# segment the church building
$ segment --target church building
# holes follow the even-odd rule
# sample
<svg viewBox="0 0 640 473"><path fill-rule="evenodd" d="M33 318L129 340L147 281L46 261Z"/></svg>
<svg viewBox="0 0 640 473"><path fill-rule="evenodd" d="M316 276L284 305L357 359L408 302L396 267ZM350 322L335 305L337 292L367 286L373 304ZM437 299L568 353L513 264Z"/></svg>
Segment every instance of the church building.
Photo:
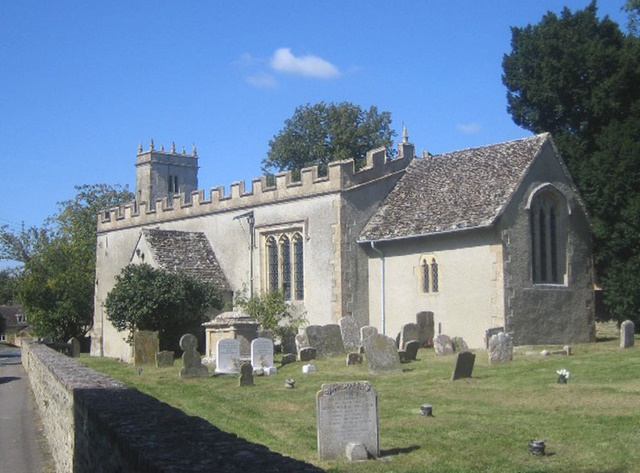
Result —
<svg viewBox="0 0 640 473"><path fill-rule="evenodd" d="M463 337L470 347L483 347L485 330L498 327L513 333L515 344L564 344L595 340L593 276L589 227L585 206L548 133L500 144L436 155L417 157L405 131L396 156L390 159L383 148L368 152L364 166L356 170L353 159L329 163L326 175L319 175L317 166L301 169L299 181L289 172L278 173L272 182L265 177L254 179L249 190L242 181L231 184L228 194L223 187L214 188L207 194L197 186L198 157L195 149L189 154L155 149L137 150L136 202L105 211L99 218L98 229L94 326L92 332L92 354L129 360L132 356L126 333L117 332L107 319L103 304L119 273L127 264L144 262L171 271L181 270L214 284L231 300L232 293L256 294L278 288L297 312L304 313L310 325L335 324L344 316L353 316L361 326L369 325L394 338L403 324L415 322L417 312L433 312L434 332Z"/></svg>

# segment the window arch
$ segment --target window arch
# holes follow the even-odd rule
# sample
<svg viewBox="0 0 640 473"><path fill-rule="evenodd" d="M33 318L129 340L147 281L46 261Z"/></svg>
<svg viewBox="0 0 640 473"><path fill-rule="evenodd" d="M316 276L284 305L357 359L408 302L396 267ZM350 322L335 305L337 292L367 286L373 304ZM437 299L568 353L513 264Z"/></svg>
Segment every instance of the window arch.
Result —
<svg viewBox="0 0 640 473"><path fill-rule="evenodd" d="M296 233L293 238L294 252L294 275L295 293L295 297L298 301L304 299L304 272L303 241L302 236L298 233Z"/></svg>
<svg viewBox="0 0 640 473"><path fill-rule="evenodd" d="M420 262L420 289L422 293L439 293L439 267L435 256L429 255L427 256L422 256Z"/></svg>
<svg viewBox="0 0 640 473"><path fill-rule="evenodd" d="M291 246L290 241L287 235L282 235L279 242L281 258L282 290L285 300L291 300L291 295Z"/></svg>
<svg viewBox="0 0 640 473"><path fill-rule="evenodd" d="M278 249L275 237L272 236L267 239L266 243L267 257L267 272L268 286L270 291L277 290L279 287Z"/></svg>
<svg viewBox="0 0 640 473"><path fill-rule="evenodd" d="M264 264L264 287L270 291L277 290L281 291L285 300L304 300L304 239L300 231L294 231L270 233L264 236L264 253L265 257Z"/></svg>

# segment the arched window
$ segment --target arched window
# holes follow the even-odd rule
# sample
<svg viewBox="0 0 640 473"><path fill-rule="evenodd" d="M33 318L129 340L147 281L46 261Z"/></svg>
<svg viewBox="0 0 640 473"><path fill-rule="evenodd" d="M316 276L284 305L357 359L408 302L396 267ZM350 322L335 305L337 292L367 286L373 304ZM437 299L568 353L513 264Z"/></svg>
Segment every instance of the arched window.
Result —
<svg viewBox="0 0 640 473"><path fill-rule="evenodd" d="M530 201L531 258L532 280L534 284L565 284L567 272L567 221L568 213L566 200L559 191L549 185L534 194Z"/></svg>
<svg viewBox="0 0 640 473"><path fill-rule="evenodd" d="M291 300L291 247L289 238L284 234L280 239L280 248L282 272L282 290L285 300Z"/></svg>
<svg viewBox="0 0 640 473"><path fill-rule="evenodd" d="M304 239L299 231L289 231L269 234L265 236L264 244L265 258L263 277L263 286L270 291L277 290L281 291L285 300L304 300Z"/></svg>
<svg viewBox="0 0 640 473"><path fill-rule="evenodd" d="M277 290L279 287L279 281L278 274L279 276L278 265L278 250L275 237L272 236L267 239L266 245L267 251L267 266L268 286L270 291Z"/></svg>
<svg viewBox="0 0 640 473"><path fill-rule="evenodd" d="M431 263L431 272L432 286L432 290L434 293L438 292L439 288L438 267L438 265L435 259L436 258L432 258Z"/></svg>
<svg viewBox="0 0 640 473"><path fill-rule="evenodd" d="M294 271L295 293L295 299L300 300L304 299L304 274L303 270L304 266L303 253L303 241L302 236L298 233L296 233L293 238L294 244Z"/></svg>
<svg viewBox="0 0 640 473"><path fill-rule="evenodd" d="M429 293L430 291L430 267L426 260L423 260L422 263L421 267L422 277L422 292L425 293Z"/></svg>
<svg viewBox="0 0 640 473"><path fill-rule="evenodd" d="M439 268L435 257L431 255L426 256L422 256L420 266L420 280L421 278L420 291L423 293L435 293L439 292Z"/></svg>

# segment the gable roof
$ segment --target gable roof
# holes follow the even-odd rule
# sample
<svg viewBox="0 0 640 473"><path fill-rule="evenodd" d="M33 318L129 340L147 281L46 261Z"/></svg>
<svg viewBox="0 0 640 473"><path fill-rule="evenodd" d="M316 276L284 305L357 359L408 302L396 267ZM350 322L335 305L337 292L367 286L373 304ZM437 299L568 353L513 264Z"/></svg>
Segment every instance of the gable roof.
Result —
<svg viewBox="0 0 640 473"><path fill-rule="evenodd" d="M487 226L492 225L501 214L545 142L551 139L548 133L527 138L488 146L452 152L420 159L414 159L403 176L382 203L360 234L359 241L398 239Z"/></svg>
<svg viewBox="0 0 640 473"><path fill-rule="evenodd" d="M230 286L225 275L205 234L201 232L187 232L171 230L151 229L143 229L142 233L156 262L162 269L173 272L180 271L201 281L210 283L220 290L225 291L230 290Z"/></svg>
<svg viewBox="0 0 640 473"><path fill-rule="evenodd" d="M22 307L17 305L0 305L0 317L3 317L5 320L7 329L23 328L30 325L26 320Z"/></svg>

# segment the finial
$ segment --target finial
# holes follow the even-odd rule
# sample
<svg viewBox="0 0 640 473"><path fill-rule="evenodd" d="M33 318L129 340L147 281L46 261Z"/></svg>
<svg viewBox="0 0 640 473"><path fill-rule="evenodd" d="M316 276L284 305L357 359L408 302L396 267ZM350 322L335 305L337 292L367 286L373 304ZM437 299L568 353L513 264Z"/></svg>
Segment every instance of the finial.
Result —
<svg viewBox="0 0 640 473"><path fill-rule="evenodd" d="M162 143L160 151L164 152L165 151L164 146Z"/></svg>
<svg viewBox="0 0 640 473"><path fill-rule="evenodd" d="M185 155L186 153L185 147L183 145L182 150L182 154Z"/></svg>
<svg viewBox="0 0 640 473"><path fill-rule="evenodd" d="M154 141L155 140L151 139L150 144L150 151L154 151Z"/></svg>
<svg viewBox="0 0 640 473"><path fill-rule="evenodd" d="M407 129L405 124L403 122L402 137L402 142L404 143L408 143L408 134Z"/></svg>
<svg viewBox="0 0 640 473"><path fill-rule="evenodd" d="M193 157L197 157L197 151L195 143L193 143L192 153Z"/></svg>
<svg viewBox="0 0 640 473"><path fill-rule="evenodd" d="M172 143L171 151L174 155L176 152L176 148L175 143L173 140Z"/></svg>
<svg viewBox="0 0 640 473"><path fill-rule="evenodd" d="M138 154L141 154L143 151L142 143L140 141L138 149Z"/></svg>

